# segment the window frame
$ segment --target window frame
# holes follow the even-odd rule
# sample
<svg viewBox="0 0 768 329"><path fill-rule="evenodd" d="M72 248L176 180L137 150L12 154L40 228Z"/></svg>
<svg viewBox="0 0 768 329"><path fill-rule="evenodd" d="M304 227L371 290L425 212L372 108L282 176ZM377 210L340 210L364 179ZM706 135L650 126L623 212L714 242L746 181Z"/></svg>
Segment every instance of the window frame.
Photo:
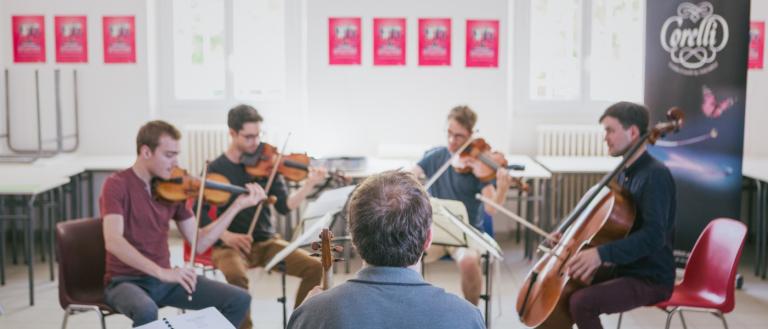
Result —
<svg viewBox="0 0 768 329"><path fill-rule="evenodd" d="M235 104L242 103L247 103L257 107L268 106L275 104L285 104L288 91L287 81L289 80L288 73L289 68L287 63L284 69L286 85L280 97L274 98L241 98L235 97L234 74L232 68L232 63L234 51L234 46L232 42L234 35L234 0L224 0L224 17L225 25L224 29L225 59L225 78L224 97L220 99L178 99L175 94L175 69L174 64L175 56L173 28L174 1L157 1L157 30L158 34L157 43L157 67L158 95L157 100L161 113L182 114L191 111L208 111L212 110L225 111ZM284 25L288 25L287 13L289 9L286 5L284 12ZM286 40L286 48L289 41Z"/></svg>
<svg viewBox="0 0 768 329"><path fill-rule="evenodd" d="M591 100L591 73L590 69L592 33L592 0L581 0L581 45L580 84L579 98L575 100L533 100L530 96L531 57L530 52L531 28L531 2L537 0L527 0L523 1L515 1L511 19L513 28L514 54L512 61L517 69L512 71L512 88L510 92L516 112L526 114L583 114L599 112L616 101ZM644 53L646 40L645 29L646 10L642 9L641 18L643 24L642 48ZM638 64L641 65L641 78L644 79L644 71L645 61ZM644 84L641 82L641 98L644 93ZM643 8L647 0L643 0Z"/></svg>

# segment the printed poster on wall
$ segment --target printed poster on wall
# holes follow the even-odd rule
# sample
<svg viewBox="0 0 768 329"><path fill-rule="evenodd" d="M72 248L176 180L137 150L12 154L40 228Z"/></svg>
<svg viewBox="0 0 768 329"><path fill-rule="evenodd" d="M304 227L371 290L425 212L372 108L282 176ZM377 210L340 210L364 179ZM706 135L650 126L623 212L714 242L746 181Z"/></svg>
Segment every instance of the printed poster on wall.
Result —
<svg viewBox="0 0 768 329"><path fill-rule="evenodd" d="M675 249L690 250L701 232L711 219L721 217L740 218L742 179L742 163L749 37L749 0L666 1L648 1L646 10L645 103L651 112L651 123L665 119L665 114L670 107L680 107L685 115L684 124L678 133L668 135L649 148L650 153L665 164L671 171L675 181L677 196Z"/></svg>
<svg viewBox="0 0 768 329"><path fill-rule="evenodd" d="M750 27L750 37L748 61L748 68L753 69L763 69L765 40L765 21L760 21L758 22L751 22Z"/></svg>
<svg viewBox="0 0 768 329"><path fill-rule="evenodd" d="M405 65L406 43L406 18L375 18L373 26L374 34L374 65Z"/></svg>
<svg viewBox="0 0 768 329"><path fill-rule="evenodd" d="M498 67L499 24L499 20L466 20L466 67Z"/></svg>
<svg viewBox="0 0 768 329"><path fill-rule="evenodd" d="M103 37L104 63L136 63L135 34L135 16L105 16L103 19Z"/></svg>
<svg viewBox="0 0 768 329"><path fill-rule="evenodd" d="M361 18L329 18L329 65L359 65L361 62Z"/></svg>
<svg viewBox="0 0 768 329"><path fill-rule="evenodd" d="M432 18L428 19L420 18L418 24L419 28L418 57L420 66L437 66L450 65L451 55L451 20L448 18Z"/></svg>
<svg viewBox="0 0 768 329"><path fill-rule="evenodd" d="M56 48L56 62L61 63L86 63L88 59L87 34L87 20L86 16L56 16L54 20Z"/></svg>
<svg viewBox="0 0 768 329"><path fill-rule="evenodd" d="M46 62L45 45L45 31L44 16L12 16L12 23L13 53L15 63L25 63Z"/></svg>

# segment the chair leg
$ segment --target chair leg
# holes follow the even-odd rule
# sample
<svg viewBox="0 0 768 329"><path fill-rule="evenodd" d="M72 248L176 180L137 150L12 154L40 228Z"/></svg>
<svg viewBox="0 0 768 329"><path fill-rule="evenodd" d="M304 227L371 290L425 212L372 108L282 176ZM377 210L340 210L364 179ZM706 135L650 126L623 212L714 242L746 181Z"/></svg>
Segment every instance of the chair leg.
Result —
<svg viewBox="0 0 768 329"><path fill-rule="evenodd" d="M667 317L665 327L665 329L669 329L671 324L671 320L674 314L674 311L666 311L667 313Z"/></svg>
<svg viewBox="0 0 768 329"><path fill-rule="evenodd" d="M69 305L65 310L64 316L63 318L62 325L61 329L66 329L67 325L68 318L71 313L71 308L70 310Z"/></svg>
<svg viewBox="0 0 768 329"><path fill-rule="evenodd" d="M105 317L103 313L99 310L100 311L97 311L98 316L100 320L101 325L101 329L106 329Z"/></svg>
<svg viewBox="0 0 768 329"><path fill-rule="evenodd" d="M723 323L723 327L726 329L728 329L728 326L725 318L723 313L720 311L715 311L717 312L712 312L712 314L721 319L722 323Z"/></svg>
<svg viewBox="0 0 768 329"><path fill-rule="evenodd" d="M687 326L683 315L683 311L681 310L678 311L678 312L684 329L687 329Z"/></svg>
<svg viewBox="0 0 768 329"><path fill-rule="evenodd" d="M623 313L621 313L620 312L618 321L617 326L616 328L619 329L621 328L621 325L623 317Z"/></svg>

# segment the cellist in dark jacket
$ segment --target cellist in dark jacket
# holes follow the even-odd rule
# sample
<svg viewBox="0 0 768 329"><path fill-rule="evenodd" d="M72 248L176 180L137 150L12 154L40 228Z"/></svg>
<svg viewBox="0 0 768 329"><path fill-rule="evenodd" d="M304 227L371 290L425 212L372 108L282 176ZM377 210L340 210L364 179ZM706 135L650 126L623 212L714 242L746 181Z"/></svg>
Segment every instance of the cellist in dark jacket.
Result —
<svg viewBox="0 0 768 329"><path fill-rule="evenodd" d="M592 284L573 293L569 302L570 314L579 329L603 328L598 315L624 312L642 306L651 305L668 299L672 293L675 277L673 253L674 225L676 201L675 185L669 169L661 162L652 157L643 146L627 163L617 177L619 183L629 191L637 210L635 222L628 237L593 248L585 249L574 256L568 266L569 276ZM649 112L643 105L620 101L606 109L599 121L605 129L605 139L611 156L624 156L631 145L647 132L649 121ZM610 277L594 276L599 267L606 265L616 266Z"/></svg>

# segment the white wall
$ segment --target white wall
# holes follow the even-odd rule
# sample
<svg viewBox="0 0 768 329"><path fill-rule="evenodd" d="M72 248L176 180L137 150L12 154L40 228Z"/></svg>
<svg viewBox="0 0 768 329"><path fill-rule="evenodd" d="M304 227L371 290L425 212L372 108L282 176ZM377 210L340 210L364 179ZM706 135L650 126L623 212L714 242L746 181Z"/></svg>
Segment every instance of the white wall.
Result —
<svg viewBox="0 0 768 329"><path fill-rule="evenodd" d="M309 34L308 39L308 96L310 129L315 132L313 147L323 153L374 153L379 143L396 143L439 144L445 141L444 123L447 113L455 105L466 104L477 110L479 117L478 129L495 147L506 148L507 92L506 72L508 63L505 57L501 56L498 68L466 68L464 51L465 39L465 20L469 18L498 19L503 32L507 25L507 0L489 0L466 2L434 0L422 1L395 0L391 1L327 0L308 1ZM406 67L372 66L372 21L373 17L405 17L407 21L407 50ZM452 17L452 66L442 67L418 67L417 47L418 43L417 29L419 17ZM362 17L363 53L361 66L328 66L327 17L347 17ZM501 54L507 54L506 39L500 41Z"/></svg>
<svg viewBox="0 0 768 329"><path fill-rule="evenodd" d="M41 104L44 111L44 120L47 137L54 137L55 128L53 116L54 102L52 82L54 68L62 69L62 106L68 121L65 122L65 133L73 133L74 125L71 119L73 114L71 71L77 69L79 77L80 129L81 136L79 152L85 154L131 154L135 151L134 140L136 131L149 117L149 105L147 53L147 1L95 0L70 0L66 1L42 0L2 0L0 16L0 35L7 36L2 38L1 57L3 67L11 70L11 90L14 121L14 136L19 136L19 146L34 147L36 140L33 134L34 106L33 71L39 68L41 76ZM104 15L134 15L136 22L137 64L103 64L102 19ZM46 32L46 64L13 64L11 21L12 15L44 15ZM55 59L55 47L54 15L87 15L89 59L87 64L56 64ZM2 101L3 114L6 109Z"/></svg>
<svg viewBox="0 0 768 329"><path fill-rule="evenodd" d="M360 0L294 0L286 3L288 81L286 102L255 104L266 116L268 129L281 135L290 129L294 134L291 145L314 154L375 154L378 143L440 144L444 142L444 117L451 106L465 103L476 109L480 117L478 128L494 147L508 152L535 154L535 127L540 124L593 124L599 110L557 114L538 114L515 108L510 93L513 88L510 77L523 69L512 67L509 57L522 50L508 47L510 7L505 0L482 0L470 2L457 0L388 1ZM53 68L63 68L64 89L62 102L65 112L72 110L68 71L76 67L80 75L81 141L80 152L88 154L132 154L137 127L152 118L162 118L177 124L224 123L227 109L190 110L166 108L157 101L159 90L156 71L161 62L157 59L164 55L157 46L163 42L157 31L167 14L157 10L157 1L83 0L0 0L0 41L0 63L11 69L12 105L19 136L32 129L33 107L32 70L41 68L43 92L43 109L47 111L46 131L53 131L52 111L53 107L52 72ZM499 18L502 27L500 64L495 70L464 67L464 23L467 18ZM371 27L373 17L406 17L408 24L407 66L402 67L372 67ZM328 66L327 18L332 16L358 16L363 18L363 66ZM453 36L452 63L451 67L418 67L417 62L417 18L452 17ZM41 14L46 16L47 44L47 61L45 65L12 63L11 16L16 14ZM103 65L101 22L102 15L135 15L137 24L137 64ZM767 69L749 71L745 143L745 155L768 156L768 148L758 142L768 139L768 131L763 126L768 123ZM80 14L88 16L89 64L55 64L53 15ZM752 17L756 20L768 20L768 2L754 0L752 4ZM27 136L18 142L32 147L33 136ZM157 26L148 25L150 18L157 16ZM67 121L64 128L70 131L74 123ZM0 130L4 129L4 116L0 115ZM4 102L0 102L4 114Z"/></svg>
<svg viewBox="0 0 768 329"><path fill-rule="evenodd" d="M745 156L760 156L764 157L768 156L768 147L765 143L768 138L768 129L765 128L768 123L768 95L765 90L768 90L768 57L764 59L764 68L759 70L748 70L746 109L745 127L744 150ZM751 0L751 20L756 20L768 22L768 1L756 0ZM764 53L768 54L768 46L764 48Z"/></svg>

